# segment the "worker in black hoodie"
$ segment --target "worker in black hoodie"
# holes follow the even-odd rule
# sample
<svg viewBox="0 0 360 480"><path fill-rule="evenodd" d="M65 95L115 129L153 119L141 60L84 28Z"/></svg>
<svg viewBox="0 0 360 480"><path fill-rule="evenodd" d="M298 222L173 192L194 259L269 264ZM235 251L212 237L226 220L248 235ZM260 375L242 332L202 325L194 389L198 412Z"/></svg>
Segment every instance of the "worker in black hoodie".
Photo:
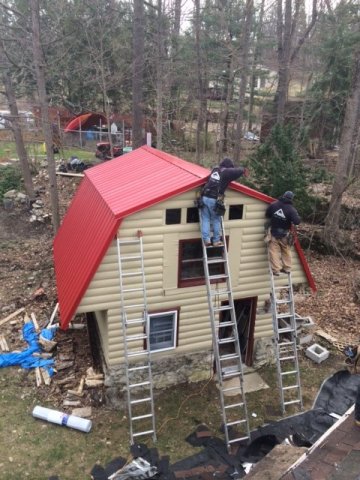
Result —
<svg viewBox="0 0 360 480"><path fill-rule="evenodd" d="M286 191L278 200L270 204L266 210L265 215L270 222L270 240L268 245L271 268L272 268L273 275L278 276L280 272L289 273L291 270L292 261L291 256L291 246L289 241L291 225L300 225L300 218L297 211L292 204L293 203L294 193L290 191Z"/></svg>
<svg viewBox="0 0 360 480"><path fill-rule="evenodd" d="M243 175L248 177L248 169L243 167L235 168L233 161L229 158L224 158L221 162L218 167L213 168L207 182L203 187L201 195L202 205L201 212L202 236L205 246L210 248L211 244L215 247L224 246L223 241L221 239L221 216L216 211L216 205L218 198L223 199L224 197L225 191L230 182ZM212 243L211 242L211 224L213 229Z"/></svg>

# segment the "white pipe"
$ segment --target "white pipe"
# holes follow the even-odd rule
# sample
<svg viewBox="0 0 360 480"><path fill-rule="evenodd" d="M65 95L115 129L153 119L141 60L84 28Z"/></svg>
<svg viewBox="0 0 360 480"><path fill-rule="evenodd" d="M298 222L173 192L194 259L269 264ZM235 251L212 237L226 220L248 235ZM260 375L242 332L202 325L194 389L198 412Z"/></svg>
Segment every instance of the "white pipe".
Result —
<svg viewBox="0 0 360 480"><path fill-rule="evenodd" d="M86 419L69 414L43 407L39 406L36 406L31 414L35 417L55 424L62 425L82 431L86 433L90 431L92 424L91 420Z"/></svg>

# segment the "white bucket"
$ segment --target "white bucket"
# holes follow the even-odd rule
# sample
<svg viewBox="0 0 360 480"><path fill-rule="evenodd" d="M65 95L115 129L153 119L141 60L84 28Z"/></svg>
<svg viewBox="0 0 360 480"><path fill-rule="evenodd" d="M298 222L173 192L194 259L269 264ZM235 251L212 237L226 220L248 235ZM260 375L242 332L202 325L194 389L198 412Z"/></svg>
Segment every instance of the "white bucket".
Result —
<svg viewBox="0 0 360 480"><path fill-rule="evenodd" d="M36 406L33 410L32 415L37 418L53 423L66 426L72 428L85 432L89 432L92 426L92 422L93 421L76 416L47 408L46 407Z"/></svg>

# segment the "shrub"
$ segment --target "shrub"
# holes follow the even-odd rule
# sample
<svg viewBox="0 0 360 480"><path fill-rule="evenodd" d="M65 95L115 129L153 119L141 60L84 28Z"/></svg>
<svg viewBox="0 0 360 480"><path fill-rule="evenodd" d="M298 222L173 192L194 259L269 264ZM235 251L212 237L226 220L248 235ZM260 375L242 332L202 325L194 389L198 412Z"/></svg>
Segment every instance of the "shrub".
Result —
<svg viewBox="0 0 360 480"><path fill-rule="evenodd" d="M21 174L19 168L12 166L5 166L0 169L0 199L2 200L5 193L10 190L14 189L18 190L21 186Z"/></svg>

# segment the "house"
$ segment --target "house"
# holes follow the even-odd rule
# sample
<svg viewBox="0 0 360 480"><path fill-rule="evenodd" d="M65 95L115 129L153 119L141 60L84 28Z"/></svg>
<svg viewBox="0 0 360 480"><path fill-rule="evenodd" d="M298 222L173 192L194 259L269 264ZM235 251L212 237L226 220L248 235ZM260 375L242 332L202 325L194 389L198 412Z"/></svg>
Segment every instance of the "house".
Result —
<svg viewBox="0 0 360 480"><path fill-rule="evenodd" d="M207 378L212 361L212 337L203 267L198 212L194 205L196 193L210 175L207 169L147 146L143 147L87 170L54 241L54 257L61 328L66 329L76 313L88 313L88 327L96 326L107 375L107 384L120 381L124 372L119 266L116 235L122 238L134 238L141 229L143 241L147 302L150 325L153 377L157 388L180 382L201 380ZM272 198L238 183L232 182L226 194L227 211L224 217L234 302L239 323L240 341L245 363L251 365L256 339L273 336L271 313L269 309L270 283L266 248L263 240L265 208ZM314 289L315 285L300 246L295 243L293 278L294 284L305 284ZM134 292L133 301L135 305L138 293Z"/></svg>

